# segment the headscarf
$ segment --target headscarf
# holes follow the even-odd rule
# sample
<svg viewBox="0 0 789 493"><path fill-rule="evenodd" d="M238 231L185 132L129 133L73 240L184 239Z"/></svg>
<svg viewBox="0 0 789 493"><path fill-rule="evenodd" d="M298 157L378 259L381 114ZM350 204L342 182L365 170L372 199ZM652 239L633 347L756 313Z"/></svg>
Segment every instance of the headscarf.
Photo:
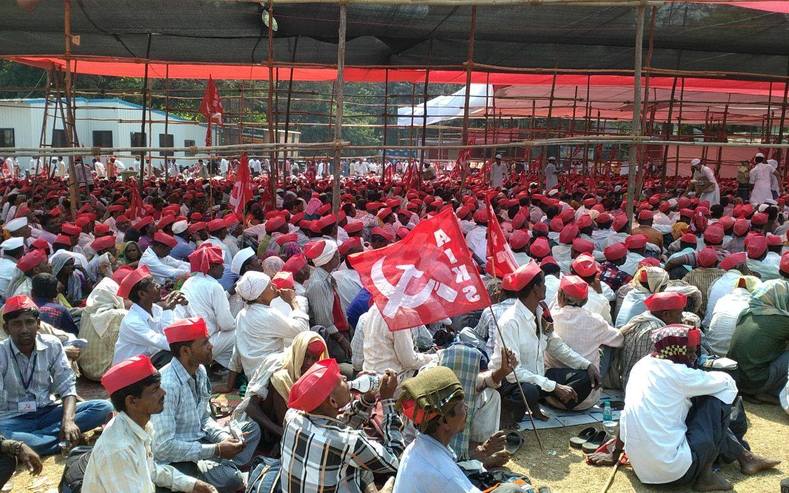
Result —
<svg viewBox="0 0 789 493"><path fill-rule="evenodd" d="M779 279L775 279L766 281L753 291L749 306L744 313L751 313L759 316L776 315L789 317L789 282Z"/></svg>
<svg viewBox="0 0 789 493"><path fill-rule="evenodd" d="M264 259L262 263L263 272L270 277L273 277L277 272L281 271L284 265L284 261L279 257L275 256L271 256Z"/></svg>
<svg viewBox="0 0 789 493"><path fill-rule="evenodd" d="M647 265L639 268L630 282L631 290L627 292L623 300L615 322L615 327L621 327L628 323L636 316L646 312L646 307L644 301L652 294L663 291L667 285L669 280L669 275L664 269L657 267ZM640 280L645 278L647 286L644 286Z"/></svg>
<svg viewBox="0 0 789 493"><path fill-rule="evenodd" d="M131 263L131 261L126 257L126 251L129 245L133 243L138 247L138 250L140 250L139 246L136 242L132 241L128 241L121 244L118 248L118 254L117 258L119 263L123 265Z"/></svg>
<svg viewBox="0 0 789 493"><path fill-rule="evenodd" d="M430 421L439 416L447 416L454 406L450 404L458 397L463 398L463 388L454 372L443 365L425 369L415 376L404 381L402 385L402 392L397 403L398 408L409 418L420 431L425 431Z"/></svg>
<svg viewBox="0 0 789 493"><path fill-rule="evenodd" d="M256 301L268 286L271 280L269 276L261 272L253 271L247 271L237 282L235 288L236 291L247 303Z"/></svg>
<svg viewBox="0 0 789 493"><path fill-rule="evenodd" d="M474 418L475 403L477 396L477 378L480 372L480 365L482 356L479 350L463 344L455 344L439 352L439 365L449 368L455 373L463 389L464 395L464 401L468 407L468 411L464 430L453 437L449 444L457 456L459 461L468 459L468 451L471 428Z"/></svg>
<svg viewBox="0 0 789 493"><path fill-rule="evenodd" d="M319 361L329 357L323 338L318 333L311 331L305 331L297 334L289 348L286 348L282 368L274 373L271 377L270 383L287 403L289 396L291 387L301 376L301 370L308 347L314 341L318 341L323 342L324 346L323 354L316 359Z"/></svg>
<svg viewBox="0 0 789 493"><path fill-rule="evenodd" d="M677 240L684 234L689 231L689 225L684 222L676 222L672 227L672 236L674 240Z"/></svg>
<svg viewBox="0 0 789 493"><path fill-rule="evenodd" d="M118 284L111 278L105 277L97 284L89 295L86 301L86 307L83 312L83 317L88 317L98 336L103 337L110 325L115 322L120 323L120 321L125 315L127 311L124 306L124 301L121 297L117 296Z"/></svg>
<svg viewBox="0 0 789 493"><path fill-rule="evenodd" d="M660 359L666 359L681 364L690 364L687 358L687 351L690 346L699 346L701 341L701 333L698 329L682 324L672 324L654 330L650 336L655 348L655 352L651 353L653 357Z"/></svg>
<svg viewBox="0 0 789 493"><path fill-rule="evenodd" d="M68 301L71 305L78 304L83 298L83 276L81 272L75 269L67 280L65 285L66 290L65 294ZM75 267L85 259L83 255L65 250L59 250L53 254L50 260L53 275L57 277L68 261L74 259Z"/></svg>

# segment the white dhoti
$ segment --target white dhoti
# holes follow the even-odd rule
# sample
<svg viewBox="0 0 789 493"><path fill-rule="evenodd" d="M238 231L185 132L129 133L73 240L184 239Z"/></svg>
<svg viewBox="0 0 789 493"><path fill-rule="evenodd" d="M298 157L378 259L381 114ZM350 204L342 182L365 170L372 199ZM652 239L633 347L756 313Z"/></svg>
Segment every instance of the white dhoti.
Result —
<svg viewBox="0 0 789 493"><path fill-rule="evenodd" d="M470 436L470 442L483 443L495 433L499 430L500 425L501 407L501 397L498 391L491 388L487 388L477 394L475 402L475 411Z"/></svg>
<svg viewBox="0 0 789 493"><path fill-rule="evenodd" d="M230 361L232 357L235 343L235 330L231 330L227 331L218 331L208 337L213 347L213 360L226 368L230 368Z"/></svg>

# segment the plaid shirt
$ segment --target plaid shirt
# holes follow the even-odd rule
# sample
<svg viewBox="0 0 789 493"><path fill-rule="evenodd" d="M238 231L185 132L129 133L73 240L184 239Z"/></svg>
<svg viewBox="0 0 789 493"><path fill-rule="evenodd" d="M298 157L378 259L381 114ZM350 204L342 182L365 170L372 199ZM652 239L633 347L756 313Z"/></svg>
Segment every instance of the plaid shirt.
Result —
<svg viewBox="0 0 789 493"><path fill-rule="evenodd" d="M38 298L35 298L34 301L38 307L40 320L44 322L48 323L58 329L77 335L79 329L76 325L68 309L62 305Z"/></svg>
<svg viewBox="0 0 789 493"><path fill-rule="evenodd" d="M281 487L283 493L329 493L342 492L361 493L372 480L372 474L391 474L396 472L399 465L398 458L404 449L404 442L400 431L402 423L394 408L393 399L381 401L384 414L382 426L384 437L383 445L372 440L362 430L349 427L343 421L290 409L286 414L284 433L281 441L282 449Z"/></svg>
<svg viewBox="0 0 789 493"><path fill-rule="evenodd" d="M200 460L215 457L216 444L231 435L219 426L210 415L209 404L210 388L206 370L203 366L199 366L194 378L187 373L178 359L174 358L161 369L161 386L166 392L164 408L163 412L153 415L151 420L157 432L156 441L152 444L156 463L196 462Z"/></svg>
<svg viewBox="0 0 789 493"><path fill-rule="evenodd" d="M629 282L633 277L619 269L616 265L609 261L606 261L601 264L600 280L608 285L613 291L617 291L620 287Z"/></svg>

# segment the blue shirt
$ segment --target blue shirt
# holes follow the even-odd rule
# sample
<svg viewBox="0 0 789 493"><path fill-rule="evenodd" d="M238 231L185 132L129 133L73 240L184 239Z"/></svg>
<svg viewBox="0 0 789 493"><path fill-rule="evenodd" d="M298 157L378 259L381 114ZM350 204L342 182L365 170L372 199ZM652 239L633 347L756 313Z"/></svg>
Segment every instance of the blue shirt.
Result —
<svg viewBox="0 0 789 493"><path fill-rule="evenodd" d="M364 288L362 288L349 305L346 311L346 317L349 324L355 330L360 316L369 310L371 303L371 295L369 291Z"/></svg>
<svg viewBox="0 0 789 493"><path fill-rule="evenodd" d="M187 261L187 256L195 251L195 246L190 242L188 242L178 235L174 235L177 244L171 251L170 256L178 260Z"/></svg>
<svg viewBox="0 0 789 493"><path fill-rule="evenodd" d="M406 449L402 456L396 478L393 493L482 493L467 478L455 461L455 455L450 448L442 444L430 436L419 432L416 438Z"/></svg>

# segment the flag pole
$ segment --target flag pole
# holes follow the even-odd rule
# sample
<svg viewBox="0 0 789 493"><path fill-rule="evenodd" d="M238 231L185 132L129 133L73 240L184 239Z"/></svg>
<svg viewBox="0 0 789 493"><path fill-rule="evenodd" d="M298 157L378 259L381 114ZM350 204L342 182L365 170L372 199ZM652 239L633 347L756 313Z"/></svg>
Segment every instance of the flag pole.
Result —
<svg viewBox="0 0 789 493"><path fill-rule="evenodd" d="M515 372L515 368L511 368L511 373L515 378L516 384L526 409L528 413L530 422L541 452L545 452L543 446L536 428L533 415L524 392ZM491 301L490 309L494 324L496 328L502 348L505 350L505 353L510 351L506 344L500 327L498 323L497 318L493 309L493 304ZM494 280L496 278L495 269L495 262L491 262Z"/></svg>

